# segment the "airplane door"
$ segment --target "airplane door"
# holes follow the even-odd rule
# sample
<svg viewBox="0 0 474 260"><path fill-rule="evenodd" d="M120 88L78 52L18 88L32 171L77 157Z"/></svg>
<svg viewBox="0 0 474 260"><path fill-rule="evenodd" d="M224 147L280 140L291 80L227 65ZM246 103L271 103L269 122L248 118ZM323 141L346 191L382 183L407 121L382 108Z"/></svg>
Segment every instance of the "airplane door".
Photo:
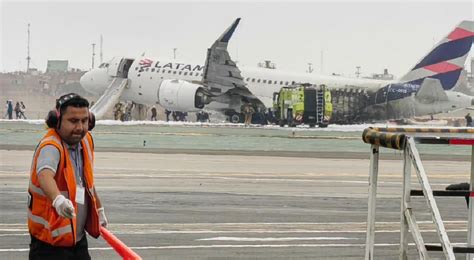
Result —
<svg viewBox="0 0 474 260"><path fill-rule="evenodd" d="M117 73L117 77L126 78L128 78L128 73L134 60L133 59L129 59L125 58L123 59L122 59L119 65Z"/></svg>
<svg viewBox="0 0 474 260"><path fill-rule="evenodd" d="M114 57L109 63L108 69L107 71L109 75L109 76L114 77L127 78L128 76L128 71L130 68L134 60L132 59L123 58L119 57Z"/></svg>
<svg viewBox="0 0 474 260"><path fill-rule="evenodd" d="M118 71L119 66L122 59L121 57L114 57L109 63L107 70L108 75L112 77L117 77Z"/></svg>

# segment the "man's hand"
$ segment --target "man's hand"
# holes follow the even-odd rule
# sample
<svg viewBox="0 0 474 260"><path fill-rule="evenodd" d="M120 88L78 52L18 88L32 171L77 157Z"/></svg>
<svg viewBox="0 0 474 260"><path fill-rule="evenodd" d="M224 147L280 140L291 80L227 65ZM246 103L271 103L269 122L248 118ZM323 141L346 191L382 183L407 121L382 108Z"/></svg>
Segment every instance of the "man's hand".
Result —
<svg viewBox="0 0 474 260"><path fill-rule="evenodd" d="M108 221L106 217L104 208L102 207L100 208L98 208L99 220L100 225L104 227L106 227L108 223Z"/></svg>
<svg viewBox="0 0 474 260"><path fill-rule="evenodd" d="M74 207L72 203L69 199L67 199L62 195L57 195L52 204L55 209L56 209L57 214L63 217L71 219L75 216L75 211Z"/></svg>

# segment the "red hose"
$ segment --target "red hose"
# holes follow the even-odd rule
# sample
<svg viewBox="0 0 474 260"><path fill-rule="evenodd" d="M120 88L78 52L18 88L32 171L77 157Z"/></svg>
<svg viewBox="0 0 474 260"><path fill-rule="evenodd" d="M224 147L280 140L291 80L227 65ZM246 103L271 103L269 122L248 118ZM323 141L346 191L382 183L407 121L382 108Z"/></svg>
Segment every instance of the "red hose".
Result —
<svg viewBox="0 0 474 260"><path fill-rule="evenodd" d="M109 231L105 228L101 226L100 229L101 235L108 244L125 260L141 260L142 258L128 247L121 241Z"/></svg>

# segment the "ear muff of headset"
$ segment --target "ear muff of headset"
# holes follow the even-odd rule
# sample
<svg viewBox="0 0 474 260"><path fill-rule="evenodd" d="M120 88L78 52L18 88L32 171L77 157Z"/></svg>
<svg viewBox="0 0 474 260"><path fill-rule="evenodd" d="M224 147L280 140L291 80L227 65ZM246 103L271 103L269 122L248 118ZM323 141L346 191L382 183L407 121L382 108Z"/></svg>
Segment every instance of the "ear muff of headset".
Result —
<svg viewBox="0 0 474 260"><path fill-rule="evenodd" d="M55 128L57 127L59 122L57 112L56 110L52 110L50 111L49 111L45 121L46 121L47 126L50 128Z"/></svg>
<svg viewBox="0 0 474 260"><path fill-rule="evenodd" d="M89 119L88 126L88 130L91 131L95 126L96 121L95 116L92 112L89 112Z"/></svg>

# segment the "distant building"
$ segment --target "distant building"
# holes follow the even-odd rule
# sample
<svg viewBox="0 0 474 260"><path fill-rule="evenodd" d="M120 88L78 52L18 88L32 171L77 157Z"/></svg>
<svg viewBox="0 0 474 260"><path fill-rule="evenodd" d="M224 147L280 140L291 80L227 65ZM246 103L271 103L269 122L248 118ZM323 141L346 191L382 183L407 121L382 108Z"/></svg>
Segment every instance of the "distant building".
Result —
<svg viewBox="0 0 474 260"><path fill-rule="evenodd" d="M40 72L39 72L37 68L29 68L28 73L28 74L33 75L39 75Z"/></svg>
<svg viewBox="0 0 474 260"><path fill-rule="evenodd" d="M271 69L276 69L276 65L272 62L269 60L265 60L264 62L258 63L258 67L262 68Z"/></svg>
<svg viewBox="0 0 474 260"><path fill-rule="evenodd" d="M394 75L388 73L388 69L384 69L384 73L382 74L372 74L372 76L368 77L363 77L366 78L370 79L385 80L392 80L394 79Z"/></svg>
<svg viewBox="0 0 474 260"><path fill-rule="evenodd" d="M66 73L68 70L68 60L48 60L47 65L46 73Z"/></svg>

